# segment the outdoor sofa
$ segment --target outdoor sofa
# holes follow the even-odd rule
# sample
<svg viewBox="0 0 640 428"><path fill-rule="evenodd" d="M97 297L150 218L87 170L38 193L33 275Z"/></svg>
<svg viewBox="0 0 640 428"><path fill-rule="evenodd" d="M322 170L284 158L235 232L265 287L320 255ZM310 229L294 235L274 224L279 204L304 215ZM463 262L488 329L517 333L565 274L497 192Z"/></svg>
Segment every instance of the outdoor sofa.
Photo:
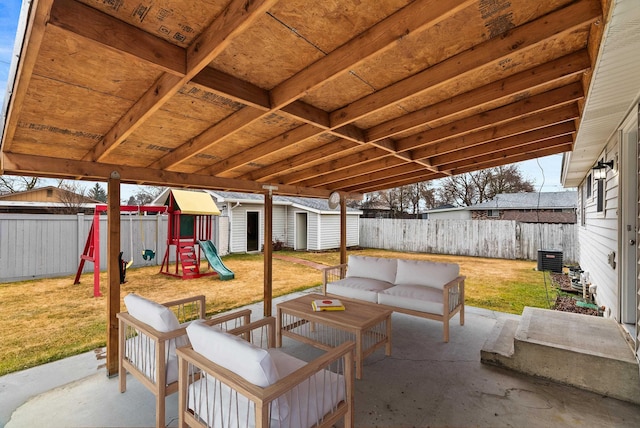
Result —
<svg viewBox="0 0 640 428"><path fill-rule="evenodd" d="M131 292L123 299L128 312L116 314L119 321L119 384L120 392L126 392L127 371L153 393L156 399L156 427L165 427L165 397L178 391L178 363L176 348L190 344L185 329L193 320L200 319L210 325L215 325L225 329L232 329L250 323L251 310L242 310L205 319L205 295L200 295L160 304Z"/></svg>
<svg viewBox="0 0 640 428"><path fill-rule="evenodd" d="M275 334L275 318L267 317L248 325L226 332L198 321L191 324L187 329L191 345L177 349L179 364L179 426L225 428L229 427L290 428L332 427L339 421L344 428L353 428L354 342L346 342L308 362L299 359L274 348Z"/></svg>
<svg viewBox="0 0 640 428"><path fill-rule="evenodd" d="M443 322L444 341L449 342L449 322L454 315L459 313L460 325L464 325L464 276L459 276L459 264L395 258L383 258L354 255L349 255L348 263L329 267L323 269L323 294L327 295L359 300L386 306L393 311L435 320Z"/></svg>

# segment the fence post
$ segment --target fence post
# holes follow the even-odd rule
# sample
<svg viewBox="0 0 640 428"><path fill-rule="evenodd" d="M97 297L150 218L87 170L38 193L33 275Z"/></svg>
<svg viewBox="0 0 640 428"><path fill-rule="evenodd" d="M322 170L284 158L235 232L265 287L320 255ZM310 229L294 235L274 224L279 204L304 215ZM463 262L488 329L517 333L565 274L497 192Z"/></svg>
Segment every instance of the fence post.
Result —
<svg viewBox="0 0 640 428"><path fill-rule="evenodd" d="M76 241L77 242L76 251L76 259L79 263L84 250L85 242L87 240L83 240L84 222L84 213L77 213Z"/></svg>

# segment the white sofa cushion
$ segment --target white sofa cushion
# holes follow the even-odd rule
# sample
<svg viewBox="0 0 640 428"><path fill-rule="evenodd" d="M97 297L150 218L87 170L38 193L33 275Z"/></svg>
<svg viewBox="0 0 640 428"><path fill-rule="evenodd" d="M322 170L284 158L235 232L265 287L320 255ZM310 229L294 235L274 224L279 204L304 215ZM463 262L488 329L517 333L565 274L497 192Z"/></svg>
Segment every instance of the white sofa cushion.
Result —
<svg viewBox="0 0 640 428"><path fill-rule="evenodd" d="M378 295L378 303L432 314L443 315L443 289L421 285L398 285L382 291Z"/></svg>
<svg viewBox="0 0 640 428"><path fill-rule="evenodd" d="M187 333L193 349L209 360L237 374L253 384L262 387L266 387L278 381L279 377L275 364L267 350L259 348L240 337L222 331L219 327L209 326L200 321L196 321L187 326Z"/></svg>
<svg viewBox="0 0 640 428"><path fill-rule="evenodd" d="M386 258L380 258L364 256L349 255L348 260L348 265L346 277L353 277L368 278L393 283L396 277L396 259Z"/></svg>
<svg viewBox="0 0 640 428"><path fill-rule="evenodd" d="M373 303L377 303L378 298L377 297L377 293L393 286L393 284L388 282L374 279L358 277L348 277L343 279L327 284L326 289L327 293L365 301Z"/></svg>
<svg viewBox="0 0 640 428"><path fill-rule="evenodd" d="M459 265L452 263L444 263L419 260L414 260L398 259L397 264L397 272L394 281L394 285L418 285L439 288L441 291L447 283L456 278L459 274Z"/></svg>

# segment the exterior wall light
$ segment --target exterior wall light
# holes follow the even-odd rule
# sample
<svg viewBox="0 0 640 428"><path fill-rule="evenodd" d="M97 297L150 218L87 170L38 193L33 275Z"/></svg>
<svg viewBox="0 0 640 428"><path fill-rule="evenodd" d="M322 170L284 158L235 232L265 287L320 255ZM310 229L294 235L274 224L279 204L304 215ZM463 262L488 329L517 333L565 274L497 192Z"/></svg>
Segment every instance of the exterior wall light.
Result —
<svg viewBox="0 0 640 428"><path fill-rule="evenodd" d="M607 162L601 161L600 161L592 168L594 175L594 179L599 180L605 179L606 177L607 167L613 169L614 163L613 159Z"/></svg>

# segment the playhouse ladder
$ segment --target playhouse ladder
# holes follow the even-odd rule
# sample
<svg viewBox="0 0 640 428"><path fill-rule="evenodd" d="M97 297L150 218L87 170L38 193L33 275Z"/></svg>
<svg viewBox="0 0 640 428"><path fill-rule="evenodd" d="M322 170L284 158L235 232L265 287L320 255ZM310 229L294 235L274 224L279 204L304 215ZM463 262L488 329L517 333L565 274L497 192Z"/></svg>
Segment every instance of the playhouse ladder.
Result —
<svg viewBox="0 0 640 428"><path fill-rule="evenodd" d="M199 270L198 261L196 256L195 247L193 244L180 244L179 248L179 252L180 262L182 266L182 274L183 278L195 277L199 277Z"/></svg>

